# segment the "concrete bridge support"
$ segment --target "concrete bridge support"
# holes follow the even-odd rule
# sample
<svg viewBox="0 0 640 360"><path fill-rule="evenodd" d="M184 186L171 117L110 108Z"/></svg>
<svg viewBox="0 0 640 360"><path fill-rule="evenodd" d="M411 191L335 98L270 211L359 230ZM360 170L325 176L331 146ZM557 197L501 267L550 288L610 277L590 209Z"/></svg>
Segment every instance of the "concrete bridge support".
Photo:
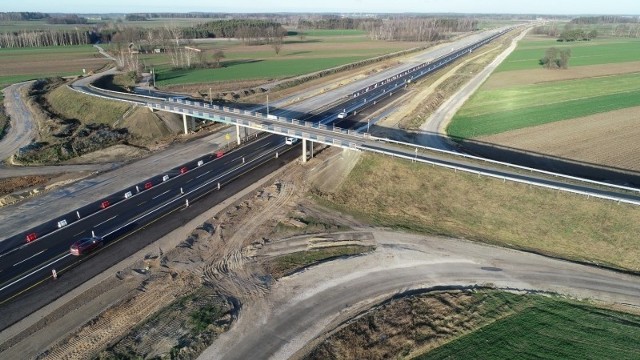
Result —
<svg viewBox="0 0 640 360"><path fill-rule="evenodd" d="M187 115L183 113L183 120L184 134L187 135L188 133L187 116Z"/></svg>
<svg viewBox="0 0 640 360"><path fill-rule="evenodd" d="M306 163L307 161L307 141L306 139L302 139L302 163Z"/></svg>
<svg viewBox="0 0 640 360"><path fill-rule="evenodd" d="M240 126L236 124L236 133L237 145L241 145L240 127Z"/></svg>

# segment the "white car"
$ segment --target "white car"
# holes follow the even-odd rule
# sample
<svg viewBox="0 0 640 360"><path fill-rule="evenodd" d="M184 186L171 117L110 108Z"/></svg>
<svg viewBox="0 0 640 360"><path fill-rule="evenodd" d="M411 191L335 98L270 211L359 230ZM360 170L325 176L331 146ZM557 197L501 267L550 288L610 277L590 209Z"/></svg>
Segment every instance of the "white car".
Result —
<svg viewBox="0 0 640 360"><path fill-rule="evenodd" d="M286 145L292 145L298 142L299 140L298 138L288 137L286 137L285 142Z"/></svg>
<svg viewBox="0 0 640 360"><path fill-rule="evenodd" d="M337 117L339 119L343 119L347 117L347 112L340 112Z"/></svg>

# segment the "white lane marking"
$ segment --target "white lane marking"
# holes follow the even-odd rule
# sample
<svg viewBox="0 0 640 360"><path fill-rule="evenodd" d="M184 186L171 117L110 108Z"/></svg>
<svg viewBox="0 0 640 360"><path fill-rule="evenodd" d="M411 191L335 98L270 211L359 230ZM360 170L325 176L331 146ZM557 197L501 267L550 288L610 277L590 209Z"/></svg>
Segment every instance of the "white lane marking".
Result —
<svg viewBox="0 0 640 360"><path fill-rule="evenodd" d="M155 199L162 196L170 191L171 190L168 190L152 198L153 199Z"/></svg>
<svg viewBox="0 0 640 360"><path fill-rule="evenodd" d="M146 203L148 201L144 201L140 203L136 206L140 206Z"/></svg>
<svg viewBox="0 0 640 360"><path fill-rule="evenodd" d="M79 233L72 235L75 237L83 233L84 233L85 230L80 231Z"/></svg>
<svg viewBox="0 0 640 360"><path fill-rule="evenodd" d="M12 282L0 288L0 292L11 286L23 280L32 275L49 266L54 264L63 259L71 255L72 254L68 253L67 254L47 264L20 278L15 280Z"/></svg>
<svg viewBox="0 0 640 360"><path fill-rule="evenodd" d="M97 227L104 224L117 217L117 215L114 215L114 216L94 226L95 227Z"/></svg>
<svg viewBox="0 0 640 360"><path fill-rule="evenodd" d="M19 262L14 264L13 266L16 266L20 264L37 256L41 254L47 250L45 249L46 250L42 250L42 251L35 254Z"/></svg>
<svg viewBox="0 0 640 360"><path fill-rule="evenodd" d="M205 172L202 174L197 176L196 178L199 178L206 175L207 174L211 172L210 170L206 172Z"/></svg>

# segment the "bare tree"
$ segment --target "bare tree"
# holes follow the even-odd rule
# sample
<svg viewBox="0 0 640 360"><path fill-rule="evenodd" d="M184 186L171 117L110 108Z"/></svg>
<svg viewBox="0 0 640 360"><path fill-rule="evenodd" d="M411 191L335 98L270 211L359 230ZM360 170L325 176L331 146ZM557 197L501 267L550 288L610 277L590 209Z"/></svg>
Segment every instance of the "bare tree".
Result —
<svg viewBox="0 0 640 360"><path fill-rule="evenodd" d="M220 49L215 49L212 56L214 61L214 65L217 69L218 68L222 65L220 63L223 58L225 58L225 56L224 52Z"/></svg>

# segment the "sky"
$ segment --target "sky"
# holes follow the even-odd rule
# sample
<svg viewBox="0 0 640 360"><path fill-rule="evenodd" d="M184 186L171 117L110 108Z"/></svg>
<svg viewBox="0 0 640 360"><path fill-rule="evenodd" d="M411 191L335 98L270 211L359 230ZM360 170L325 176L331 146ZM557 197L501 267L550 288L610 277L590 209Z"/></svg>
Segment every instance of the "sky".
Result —
<svg viewBox="0 0 640 360"><path fill-rule="evenodd" d="M578 1L558 0L323 0L319 1L307 0L139 0L106 0L102 1L80 0L0 0L0 12L26 11L56 13L120 13L143 12L262 12L329 12L338 13L347 12L368 13L397 12L432 13L499 13L522 14L606 14L640 15L640 2L636 0L611 0L607 1L585 0Z"/></svg>

